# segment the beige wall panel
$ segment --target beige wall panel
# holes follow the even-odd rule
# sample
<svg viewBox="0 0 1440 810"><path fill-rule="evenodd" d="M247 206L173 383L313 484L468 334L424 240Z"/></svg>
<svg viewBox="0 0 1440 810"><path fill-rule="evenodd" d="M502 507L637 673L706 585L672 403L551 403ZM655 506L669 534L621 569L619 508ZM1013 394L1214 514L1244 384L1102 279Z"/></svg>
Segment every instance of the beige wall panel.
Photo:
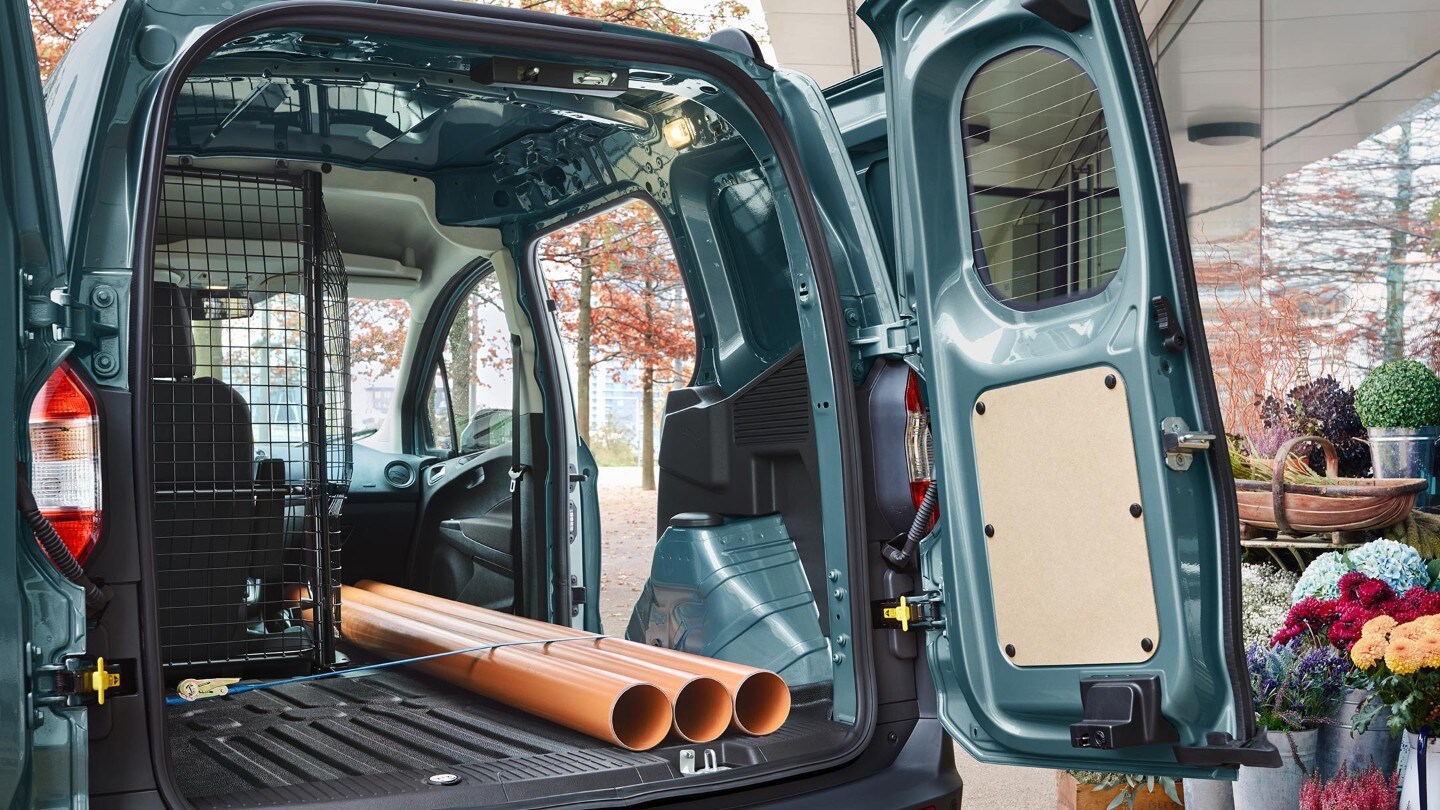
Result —
<svg viewBox="0 0 1440 810"><path fill-rule="evenodd" d="M1013 661L1020 666L1138 663L1151 657L1142 642L1161 643L1144 520L1131 515L1131 505L1141 502L1126 388L1113 368L1097 367L985 391L983 415L971 410L983 522L994 527L993 536L986 539L999 645L1014 647ZM1118 380L1113 390L1105 382L1112 373Z"/></svg>

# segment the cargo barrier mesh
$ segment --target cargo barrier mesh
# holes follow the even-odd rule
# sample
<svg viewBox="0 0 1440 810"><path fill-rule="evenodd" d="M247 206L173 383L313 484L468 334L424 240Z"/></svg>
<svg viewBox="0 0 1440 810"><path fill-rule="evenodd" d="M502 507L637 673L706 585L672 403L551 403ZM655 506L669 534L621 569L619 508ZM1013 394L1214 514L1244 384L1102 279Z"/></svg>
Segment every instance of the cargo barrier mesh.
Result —
<svg viewBox="0 0 1440 810"><path fill-rule="evenodd" d="M163 663L169 672L215 675L322 669L334 662L334 640L338 627L339 559L333 524L347 488L351 465L346 272L321 199L319 175L262 176L179 168L167 170L157 224L150 352L154 561Z"/></svg>

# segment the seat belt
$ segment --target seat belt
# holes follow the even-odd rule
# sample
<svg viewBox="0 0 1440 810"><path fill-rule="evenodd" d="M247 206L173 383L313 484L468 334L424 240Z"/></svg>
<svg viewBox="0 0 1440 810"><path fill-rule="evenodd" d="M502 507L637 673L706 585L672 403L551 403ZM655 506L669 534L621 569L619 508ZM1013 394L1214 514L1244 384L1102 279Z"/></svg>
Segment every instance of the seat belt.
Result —
<svg viewBox="0 0 1440 810"><path fill-rule="evenodd" d="M514 577L515 598L513 604L516 615L528 615L528 606L525 600L525 579L528 572L532 571L533 562L531 550L526 542L528 523L522 502L526 489L524 478L531 468L522 461L523 442L522 435L521 387L524 382L521 365L521 339L519 335L511 334L512 362L512 405L511 420L512 442L511 466L508 473L511 498L511 540L520 564L516 566Z"/></svg>

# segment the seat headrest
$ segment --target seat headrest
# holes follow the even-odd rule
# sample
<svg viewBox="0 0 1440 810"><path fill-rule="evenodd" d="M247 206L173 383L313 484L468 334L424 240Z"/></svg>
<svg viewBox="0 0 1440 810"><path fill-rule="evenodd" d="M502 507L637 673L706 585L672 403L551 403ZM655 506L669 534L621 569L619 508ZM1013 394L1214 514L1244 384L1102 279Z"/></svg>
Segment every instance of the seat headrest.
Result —
<svg viewBox="0 0 1440 810"><path fill-rule="evenodd" d="M176 284L157 281L154 286L153 297L151 338L152 354L152 377L156 379L192 379L196 371L196 362L190 303L185 291Z"/></svg>

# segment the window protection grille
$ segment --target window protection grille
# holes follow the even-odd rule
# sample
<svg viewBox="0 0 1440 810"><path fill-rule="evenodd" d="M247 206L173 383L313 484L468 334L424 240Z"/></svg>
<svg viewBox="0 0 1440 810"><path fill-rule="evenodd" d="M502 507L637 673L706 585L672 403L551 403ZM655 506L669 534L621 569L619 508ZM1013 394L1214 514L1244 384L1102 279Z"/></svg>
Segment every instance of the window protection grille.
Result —
<svg viewBox="0 0 1440 810"><path fill-rule="evenodd" d="M264 176L175 168L167 170L157 224L151 364L155 563L163 662L170 673L250 674L263 664L267 670L312 670L332 664L338 620L339 557L333 523L347 490L351 464L346 273L321 197L319 175Z"/></svg>

